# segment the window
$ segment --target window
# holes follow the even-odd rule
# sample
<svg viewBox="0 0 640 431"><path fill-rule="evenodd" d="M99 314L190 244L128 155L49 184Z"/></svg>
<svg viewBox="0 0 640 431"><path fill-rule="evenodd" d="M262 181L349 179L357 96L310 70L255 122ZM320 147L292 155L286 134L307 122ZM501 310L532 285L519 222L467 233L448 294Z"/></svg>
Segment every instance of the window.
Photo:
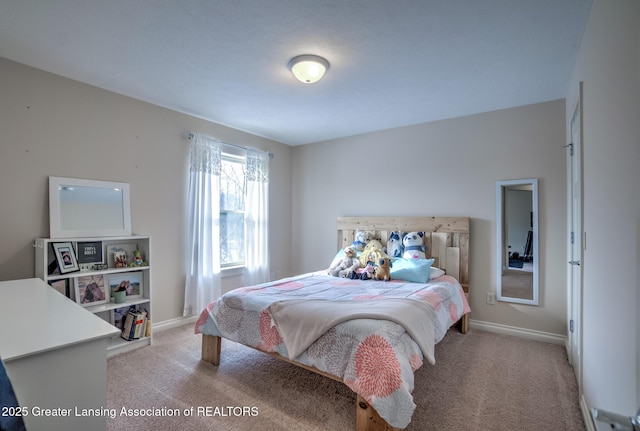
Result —
<svg viewBox="0 0 640 431"><path fill-rule="evenodd" d="M244 249L244 227L245 205L245 158L223 153L221 164L220 189L220 268L225 268L244 265L245 256Z"/></svg>

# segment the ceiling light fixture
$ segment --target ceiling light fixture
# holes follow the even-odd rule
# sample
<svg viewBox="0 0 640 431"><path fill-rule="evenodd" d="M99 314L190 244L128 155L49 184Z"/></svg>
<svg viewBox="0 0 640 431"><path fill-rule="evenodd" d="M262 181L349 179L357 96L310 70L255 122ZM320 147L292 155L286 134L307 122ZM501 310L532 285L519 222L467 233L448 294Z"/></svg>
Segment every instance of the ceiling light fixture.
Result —
<svg viewBox="0 0 640 431"><path fill-rule="evenodd" d="M320 80L324 75L329 66L329 64L327 60L321 57L314 55L301 55L293 58L289 61L288 67L296 78L303 83L314 83Z"/></svg>

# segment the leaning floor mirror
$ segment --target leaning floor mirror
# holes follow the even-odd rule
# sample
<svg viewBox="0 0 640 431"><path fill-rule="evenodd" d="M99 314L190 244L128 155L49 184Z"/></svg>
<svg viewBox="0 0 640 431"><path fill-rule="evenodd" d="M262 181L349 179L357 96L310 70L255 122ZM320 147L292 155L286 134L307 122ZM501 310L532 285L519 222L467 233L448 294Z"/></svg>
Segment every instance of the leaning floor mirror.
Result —
<svg viewBox="0 0 640 431"><path fill-rule="evenodd" d="M496 185L496 207L497 257L497 297L498 301L535 305L539 304L538 287L538 179L519 179L515 180L498 181Z"/></svg>

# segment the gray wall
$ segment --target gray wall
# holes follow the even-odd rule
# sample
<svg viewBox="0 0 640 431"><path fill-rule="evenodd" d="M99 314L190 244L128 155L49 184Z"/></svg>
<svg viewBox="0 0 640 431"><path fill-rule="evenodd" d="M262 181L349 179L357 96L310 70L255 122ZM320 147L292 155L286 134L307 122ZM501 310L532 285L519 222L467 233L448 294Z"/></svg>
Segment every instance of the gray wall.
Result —
<svg viewBox="0 0 640 431"><path fill-rule="evenodd" d="M583 389L585 406L603 408L634 417L640 403L640 230L640 82L640 2L633 0L615 1L595 0L583 38L567 96L566 125L570 124L578 96L579 81L583 81L583 180L583 220L586 237L583 262Z"/></svg>
<svg viewBox="0 0 640 431"><path fill-rule="evenodd" d="M366 134L293 148L293 271L310 271L326 267L336 250L335 219L339 216L378 215L467 216L471 217L470 296L472 319L562 335L566 334L565 215L566 208L564 144L565 136L564 99L550 102ZM486 305L486 292L496 292L496 246L495 242L496 212L495 181L522 178L539 178L540 268L540 307L499 302L495 305Z"/></svg>
<svg viewBox="0 0 640 431"><path fill-rule="evenodd" d="M273 272L286 275L290 272L291 176L291 147L67 79L0 58L0 203L0 280L34 277L34 251L32 245L34 237L49 236L48 207L48 176L55 176L116 181L130 183L133 233L152 235L153 320L159 322L181 317L183 308L185 272L184 251L186 194L188 185L188 142L184 134L189 131L211 134L225 141L273 152L270 187L271 205L271 262ZM223 290L240 285L241 277L224 279Z"/></svg>

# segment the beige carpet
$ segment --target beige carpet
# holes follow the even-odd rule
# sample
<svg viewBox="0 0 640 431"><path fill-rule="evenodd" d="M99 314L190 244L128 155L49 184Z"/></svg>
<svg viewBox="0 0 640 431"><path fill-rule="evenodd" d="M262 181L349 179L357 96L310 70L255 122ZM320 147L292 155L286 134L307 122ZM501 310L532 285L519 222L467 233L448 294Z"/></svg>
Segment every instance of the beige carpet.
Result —
<svg viewBox="0 0 640 431"><path fill-rule="evenodd" d="M503 296L522 299L533 299L533 273L525 271L505 270L502 277L502 285L501 287Z"/></svg>
<svg viewBox="0 0 640 431"><path fill-rule="evenodd" d="M346 386L240 345L223 340L221 366L215 367L200 361L200 336L193 335L191 325L155 333L153 346L116 356L108 360L108 407L117 410L116 419L108 419L108 431L125 430L212 430L221 431L272 430L353 430L355 426L355 396ZM452 329L436 347L436 365L426 364L416 372L414 399L417 407L407 431L484 430L564 430L585 430L578 404L577 385L563 346L538 342L473 330L465 336ZM120 414L123 409L159 409L154 417L128 417ZM171 417L161 408L178 410L180 417ZM194 407L194 415L186 418L184 413Z"/></svg>

